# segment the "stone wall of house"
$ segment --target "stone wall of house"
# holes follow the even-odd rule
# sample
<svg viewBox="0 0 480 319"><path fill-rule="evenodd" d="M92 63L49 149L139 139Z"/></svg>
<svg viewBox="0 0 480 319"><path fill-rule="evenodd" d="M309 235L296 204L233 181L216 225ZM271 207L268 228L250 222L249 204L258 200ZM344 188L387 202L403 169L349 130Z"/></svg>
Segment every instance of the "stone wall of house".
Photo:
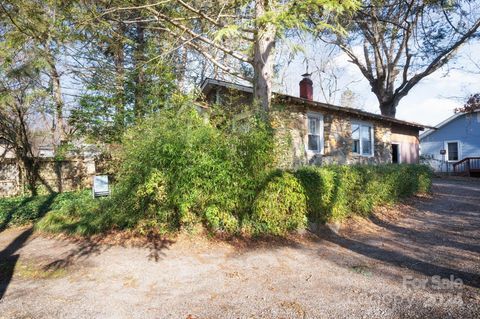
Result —
<svg viewBox="0 0 480 319"><path fill-rule="evenodd" d="M49 190L57 192L72 191L92 187L93 175L106 173L104 161L93 159L76 158L60 161L48 158L40 159L40 175L39 190ZM15 159L3 160L0 164L0 197L6 197L20 195L26 187L22 178L20 166Z"/></svg>
<svg viewBox="0 0 480 319"><path fill-rule="evenodd" d="M275 137L276 150L277 167L287 169L285 168L299 167L306 164L308 161L307 155L305 151L305 138L307 133L306 128L306 113L300 108L292 106L287 109L277 105L271 113L271 123L276 132Z"/></svg>
<svg viewBox="0 0 480 319"><path fill-rule="evenodd" d="M383 121L352 117L336 111L325 109L318 109L311 106L291 105L287 107L280 105L275 105L271 114L273 127L276 131L277 155L280 168L297 168L304 165L343 164L368 164L391 163L392 159L391 151L392 135L392 129L390 124ZM351 120L358 120L370 123L374 126L374 151L373 156L366 157L352 152ZM310 111L323 114L324 136L324 145L323 154L313 154L306 151L307 128L307 115ZM419 135L412 131L404 134Z"/></svg>

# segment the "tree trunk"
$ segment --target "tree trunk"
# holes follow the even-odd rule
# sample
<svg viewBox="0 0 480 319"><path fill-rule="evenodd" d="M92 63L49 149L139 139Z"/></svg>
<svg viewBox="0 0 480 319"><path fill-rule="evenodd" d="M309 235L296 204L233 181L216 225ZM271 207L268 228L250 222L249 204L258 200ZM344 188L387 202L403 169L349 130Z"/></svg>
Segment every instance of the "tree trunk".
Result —
<svg viewBox="0 0 480 319"><path fill-rule="evenodd" d="M39 163L32 150L32 143L29 137L30 136L26 119L26 114L21 104L20 105L16 104L14 109L16 114L18 117L18 124L13 132L11 139L15 141L14 145L16 158L20 160L20 166L22 174L26 179L22 181L22 185L26 185L32 196L37 195L37 182L39 178Z"/></svg>
<svg viewBox="0 0 480 319"><path fill-rule="evenodd" d="M39 165L36 159L31 156L24 148L16 148L16 157L19 161L20 170L21 174L21 184L24 188L25 186L32 196L36 196L38 194L37 187L38 189L39 171Z"/></svg>
<svg viewBox="0 0 480 319"><path fill-rule="evenodd" d="M257 32L255 36L253 65L254 71L254 100L259 103L265 113L269 112L272 93L272 80L273 76L274 54L275 44L276 28L274 24L266 22L257 22ZM255 16L257 21L265 15L269 0L257 0L255 4Z"/></svg>
<svg viewBox="0 0 480 319"><path fill-rule="evenodd" d="M380 107L381 113L382 115L390 117L395 118L396 114L396 109L398 105L399 101L399 99L395 98L391 99L390 99L382 101L379 98L380 103Z"/></svg>
<svg viewBox="0 0 480 319"><path fill-rule="evenodd" d="M125 125L125 70L124 66L125 58L123 41L123 37L125 34L125 27L123 23L120 23L119 28L119 32L120 36L116 37L116 43L113 44L115 48L114 55L114 59L115 75L116 83L115 88L116 92L115 103L115 126L120 129L123 129Z"/></svg>
<svg viewBox="0 0 480 319"><path fill-rule="evenodd" d="M178 61L176 73L178 86L181 91L185 91L186 77L186 68L188 57L188 50L184 46L181 53L181 57Z"/></svg>
<svg viewBox="0 0 480 319"><path fill-rule="evenodd" d="M136 32L135 39L136 45L134 54L135 80L134 94L135 98L134 111L136 119L137 118L145 116L144 94L145 76L144 72L145 54L145 43L144 26L142 22L138 22L136 26Z"/></svg>
<svg viewBox="0 0 480 319"><path fill-rule="evenodd" d="M60 145L66 141L66 136L65 125L63 117L63 112L64 104L61 89L60 80L60 76L58 72L55 64L53 60L50 61L52 84L53 82L53 91L54 99L56 114L56 121L55 132L57 136L60 140Z"/></svg>
<svg viewBox="0 0 480 319"><path fill-rule="evenodd" d="M32 196L36 196L38 193L37 189L38 175L38 163L33 159L28 157L24 157L20 160L22 161L22 165L24 169L26 181L26 185L28 190L31 194Z"/></svg>

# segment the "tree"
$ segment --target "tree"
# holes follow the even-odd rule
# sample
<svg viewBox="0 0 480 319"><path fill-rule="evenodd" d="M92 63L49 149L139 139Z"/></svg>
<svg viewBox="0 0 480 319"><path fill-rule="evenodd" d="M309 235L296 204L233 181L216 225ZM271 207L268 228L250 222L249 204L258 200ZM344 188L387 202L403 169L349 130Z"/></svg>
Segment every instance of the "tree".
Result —
<svg viewBox="0 0 480 319"><path fill-rule="evenodd" d="M340 105L344 107L355 108L359 108L358 96L355 92L348 88L347 88L342 92L340 100Z"/></svg>
<svg viewBox="0 0 480 319"><path fill-rule="evenodd" d="M38 158L34 154L32 143L32 126L38 119L39 115L44 109L44 105L46 98L45 93L39 85L39 81L40 75L39 71L31 61L19 61L9 65L3 64L0 70L0 136L6 143L7 147L13 150L20 164L27 185L32 195L37 195L37 183L40 178Z"/></svg>
<svg viewBox="0 0 480 319"><path fill-rule="evenodd" d="M457 108L455 109L455 113L469 113L474 112L478 110L480 110L480 93L478 93L470 95L466 102L462 108Z"/></svg>
<svg viewBox="0 0 480 319"><path fill-rule="evenodd" d="M42 74L48 78L41 80L46 91L50 92L54 107L54 116L52 124L52 130L61 144L67 140L65 121L65 103L62 91L62 73L59 56L65 53L65 44L71 41L69 26L69 17L72 6L70 1L55 0L33 1L17 0L19 1L3 1L0 5L0 11L4 17L2 22L7 25L8 31L5 35L5 45L11 47L8 49L17 50L27 49L35 53L31 56L36 62L37 66L42 66Z"/></svg>
<svg viewBox="0 0 480 319"><path fill-rule="evenodd" d="M397 107L401 99L407 95L414 86L418 84L421 80L444 66L454 57L460 47L468 41L477 37L480 24L478 2L461 0L452 2L411 0L392 0L376 1L366 0L361 9L357 11L352 19L346 19L345 28L349 31L347 34L337 33L333 37L323 35L322 39L336 44L346 53L352 63L356 65L369 83L372 91L377 97L381 113L386 116L395 117Z"/></svg>
<svg viewBox="0 0 480 319"><path fill-rule="evenodd" d="M169 35L181 47L187 46L199 53L215 67L237 79L243 79L253 84L255 98L266 112L270 105L276 41L291 29L302 29L311 31L311 24L307 23L312 16L323 22L316 25L320 28L331 27L323 17L331 16L337 13L355 9L357 5L357 0L350 0L339 2L320 0L294 1L265 0L247 1L226 0L204 1L199 0L188 2L180 0L166 2L150 3L144 3L133 6L114 7L101 14L110 14L127 10L135 10L139 12L137 20L146 23L145 28L158 31L165 35Z"/></svg>
<svg viewBox="0 0 480 319"><path fill-rule="evenodd" d="M109 10L108 4L117 7L125 5L130 1L118 0L114 1L100 1L86 5L79 5L80 14L73 22L79 41L70 47L77 61L70 66L74 71L74 76L84 87L70 113L69 122L77 136L89 137L95 141L110 143L118 141L126 127L163 107L175 89L172 68L164 61L169 55L162 55L167 42L157 30L151 30L139 15L139 10Z"/></svg>

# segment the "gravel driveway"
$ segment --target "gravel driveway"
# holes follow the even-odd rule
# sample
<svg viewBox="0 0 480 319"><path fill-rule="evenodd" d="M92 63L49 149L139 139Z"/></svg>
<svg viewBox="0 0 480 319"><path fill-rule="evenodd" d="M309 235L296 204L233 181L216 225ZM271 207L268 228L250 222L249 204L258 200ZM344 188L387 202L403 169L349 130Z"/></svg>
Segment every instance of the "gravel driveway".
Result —
<svg viewBox="0 0 480 319"><path fill-rule="evenodd" d="M10 229L0 233L0 318L328 318L480 318L480 180L436 179L434 185L434 194L428 198L416 198L405 204L382 209L369 220L357 218L349 221L338 235L322 229L319 236L305 235L282 241L244 242L218 242L184 236L168 241L155 241L148 247L137 248L126 245L107 245L89 241L77 241L48 238L24 229Z"/></svg>

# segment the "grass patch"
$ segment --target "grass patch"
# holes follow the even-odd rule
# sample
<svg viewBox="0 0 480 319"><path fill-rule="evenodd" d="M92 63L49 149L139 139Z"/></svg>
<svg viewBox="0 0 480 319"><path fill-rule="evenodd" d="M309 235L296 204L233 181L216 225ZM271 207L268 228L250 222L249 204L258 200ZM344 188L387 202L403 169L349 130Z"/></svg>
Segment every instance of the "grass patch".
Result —
<svg viewBox="0 0 480 319"><path fill-rule="evenodd" d="M106 199L93 199L90 190L83 191L59 193L30 197L0 198L0 230L14 226L20 226L34 223L35 229L55 233L60 233L60 232L83 235L89 235L102 232L110 227L111 223L108 218L108 214L102 214L102 205Z"/></svg>
<svg viewBox="0 0 480 319"><path fill-rule="evenodd" d="M51 208L57 197L57 194L52 194L46 195L32 197L0 198L0 231L11 226L19 226L29 224L33 222L41 217L51 210Z"/></svg>
<svg viewBox="0 0 480 319"><path fill-rule="evenodd" d="M67 275L67 269L63 268L47 268L40 266L36 263L24 261L19 261L15 267L15 275L23 279L54 279L61 278Z"/></svg>
<svg viewBox="0 0 480 319"><path fill-rule="evenodd" d="M44 232L57 233L63 233L87 236L103 232L111 228L112 222L110 217L105 208L109 199L105 198L93 198L90 191L86 191L78 192L64 193L54 204L48 214L36 223L35 228Z"/></svg>
<svg viewBox="0 0 480 319"><path fill-rule="evenodd" d="M350 269L351 271L365 276L370 277L372 276L372 272L370 268L371 267L369 267L365 265L354 265L356 266L351 266Z"/></svg>
<svg viewBox="0 0 480 319"><path fill-rule="evenodd" d="M7 278L3 277L8 273L12 271L14 275L23 279L54 279L63 277L67 275L67 269L63 268L52 268L44 267L32 261L17 261L13 264L11 260L6 259L8 260L0 261L0 283ZM12 270L13 266L15 268Z"/></svg>

